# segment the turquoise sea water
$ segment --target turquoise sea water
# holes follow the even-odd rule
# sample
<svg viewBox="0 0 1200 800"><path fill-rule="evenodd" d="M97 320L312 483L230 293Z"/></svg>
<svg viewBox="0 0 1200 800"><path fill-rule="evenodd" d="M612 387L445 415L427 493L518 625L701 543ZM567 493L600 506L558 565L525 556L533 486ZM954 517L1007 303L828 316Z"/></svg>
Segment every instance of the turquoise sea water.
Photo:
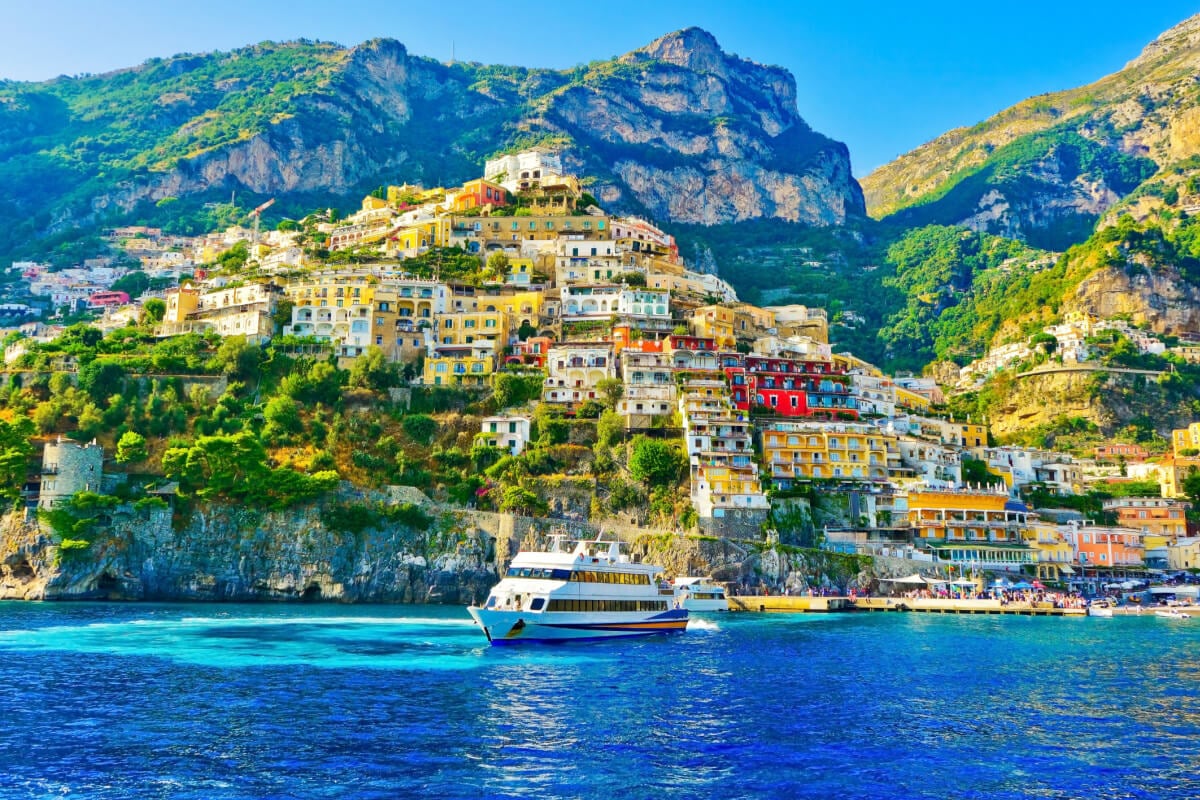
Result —
<svg viewBox="0 0 1200 800"><path fill-rule="evenodd" d="M1200 795L1200 625L1151 618L1045 619L917 615L722 615L697 620L684 636L538 648L490 648L462 609L437 607L62 605L0 603L0 798L394 798L398 797L777 798L1186 798Z"/></svg>

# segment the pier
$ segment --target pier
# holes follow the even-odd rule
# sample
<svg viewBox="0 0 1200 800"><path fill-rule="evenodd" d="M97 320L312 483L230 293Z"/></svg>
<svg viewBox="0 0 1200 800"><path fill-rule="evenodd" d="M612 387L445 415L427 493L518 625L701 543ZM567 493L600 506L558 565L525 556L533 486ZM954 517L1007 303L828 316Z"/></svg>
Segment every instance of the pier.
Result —
<svg viewBox="0 0 1200 800"><path fill-rule="evenodd" d="M852 611L936 613L947 614L975 614L1041 616L1086 616L1086 608L1056 608L1051 603L1003 602L993 599L924 599L871 597L865 598L786 596L729 596L728 603L730 611L809 613L827 613Z"/></svg>
<svg viewBox="0 0 1200 800"><path fill-rule="evenodd" d="M727 600L730 611L817 613L837 612L853 610L852 601L844 597L821 597L766 595L762 596L749 595L745 596L729 596Z"/></svg>

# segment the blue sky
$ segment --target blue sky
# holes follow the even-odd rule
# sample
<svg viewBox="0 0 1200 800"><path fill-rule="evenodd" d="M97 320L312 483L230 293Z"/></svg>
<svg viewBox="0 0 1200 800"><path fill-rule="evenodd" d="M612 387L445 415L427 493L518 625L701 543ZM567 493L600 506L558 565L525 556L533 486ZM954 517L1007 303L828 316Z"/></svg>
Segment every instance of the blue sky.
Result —
<svg viewBox="0 0 1200 800"><path fill-rule="evenodd" d="M1026 97L1088 83L1121 67L1161 32L1200 10L1199 0L1150 0L1133 4L1111 0L1017 0L986 4L938 0L727 2L665 0L574 3L341 3L328 0L204 0L187 3L169 0L0 0L0 78L39 80L62 74L104 71L134 65L150 57L231 48L258 41L309 38L352 44L382 35L402 41L412 53L449 60L452 44L459 60L560 68L625 53L669 31L697 24L712 32L725 50L756 61L784 66L797 77L799 111L814 128L849 145L855 172L860 175L953 127L970 125Z"/></svg>

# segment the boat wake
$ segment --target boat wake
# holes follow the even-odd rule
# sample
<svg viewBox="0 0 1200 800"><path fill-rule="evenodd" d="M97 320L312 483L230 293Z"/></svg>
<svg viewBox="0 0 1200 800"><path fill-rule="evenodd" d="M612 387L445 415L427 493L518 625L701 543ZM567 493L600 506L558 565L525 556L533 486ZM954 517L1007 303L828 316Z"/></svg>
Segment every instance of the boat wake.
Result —
<svg viewBox="0 0 1200 800"><path fill-rule="evenodd" d="M687 625L687 630L692 631L719 631L720 627L717 623L706 619L690 618Z"/></svg>

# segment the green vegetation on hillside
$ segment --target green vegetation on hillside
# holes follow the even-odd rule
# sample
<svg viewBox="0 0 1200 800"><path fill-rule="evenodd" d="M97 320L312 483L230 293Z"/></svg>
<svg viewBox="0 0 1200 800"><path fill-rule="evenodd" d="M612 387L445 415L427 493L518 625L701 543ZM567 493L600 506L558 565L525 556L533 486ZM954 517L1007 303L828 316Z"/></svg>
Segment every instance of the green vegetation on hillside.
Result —
<svg viewBox="0 0 1200 800"><path fill-rule="evenodd" d="M991 233L1007 233L1015 219L1026 215L1036 217L1046 198L1066 195L1063 187L1077 181L1103 184L1120 196L1128 194L1157 171L1156 163L1147 158L1129 155L1116 148L1082 136L1069 125L1021 137L1009 144L994 150L984 162L960 170L949 176L937 187L891 217L890 222L918 227L933 224L956 224L979 212L979 199L994 191L1000 192L1012 209L1008 217L988 224ZM1062 250L1088 238L1099 216L1077 213L1052 213L1048 218L1019 223L1019 231L1031 245L1050 250Z"/></svg>

